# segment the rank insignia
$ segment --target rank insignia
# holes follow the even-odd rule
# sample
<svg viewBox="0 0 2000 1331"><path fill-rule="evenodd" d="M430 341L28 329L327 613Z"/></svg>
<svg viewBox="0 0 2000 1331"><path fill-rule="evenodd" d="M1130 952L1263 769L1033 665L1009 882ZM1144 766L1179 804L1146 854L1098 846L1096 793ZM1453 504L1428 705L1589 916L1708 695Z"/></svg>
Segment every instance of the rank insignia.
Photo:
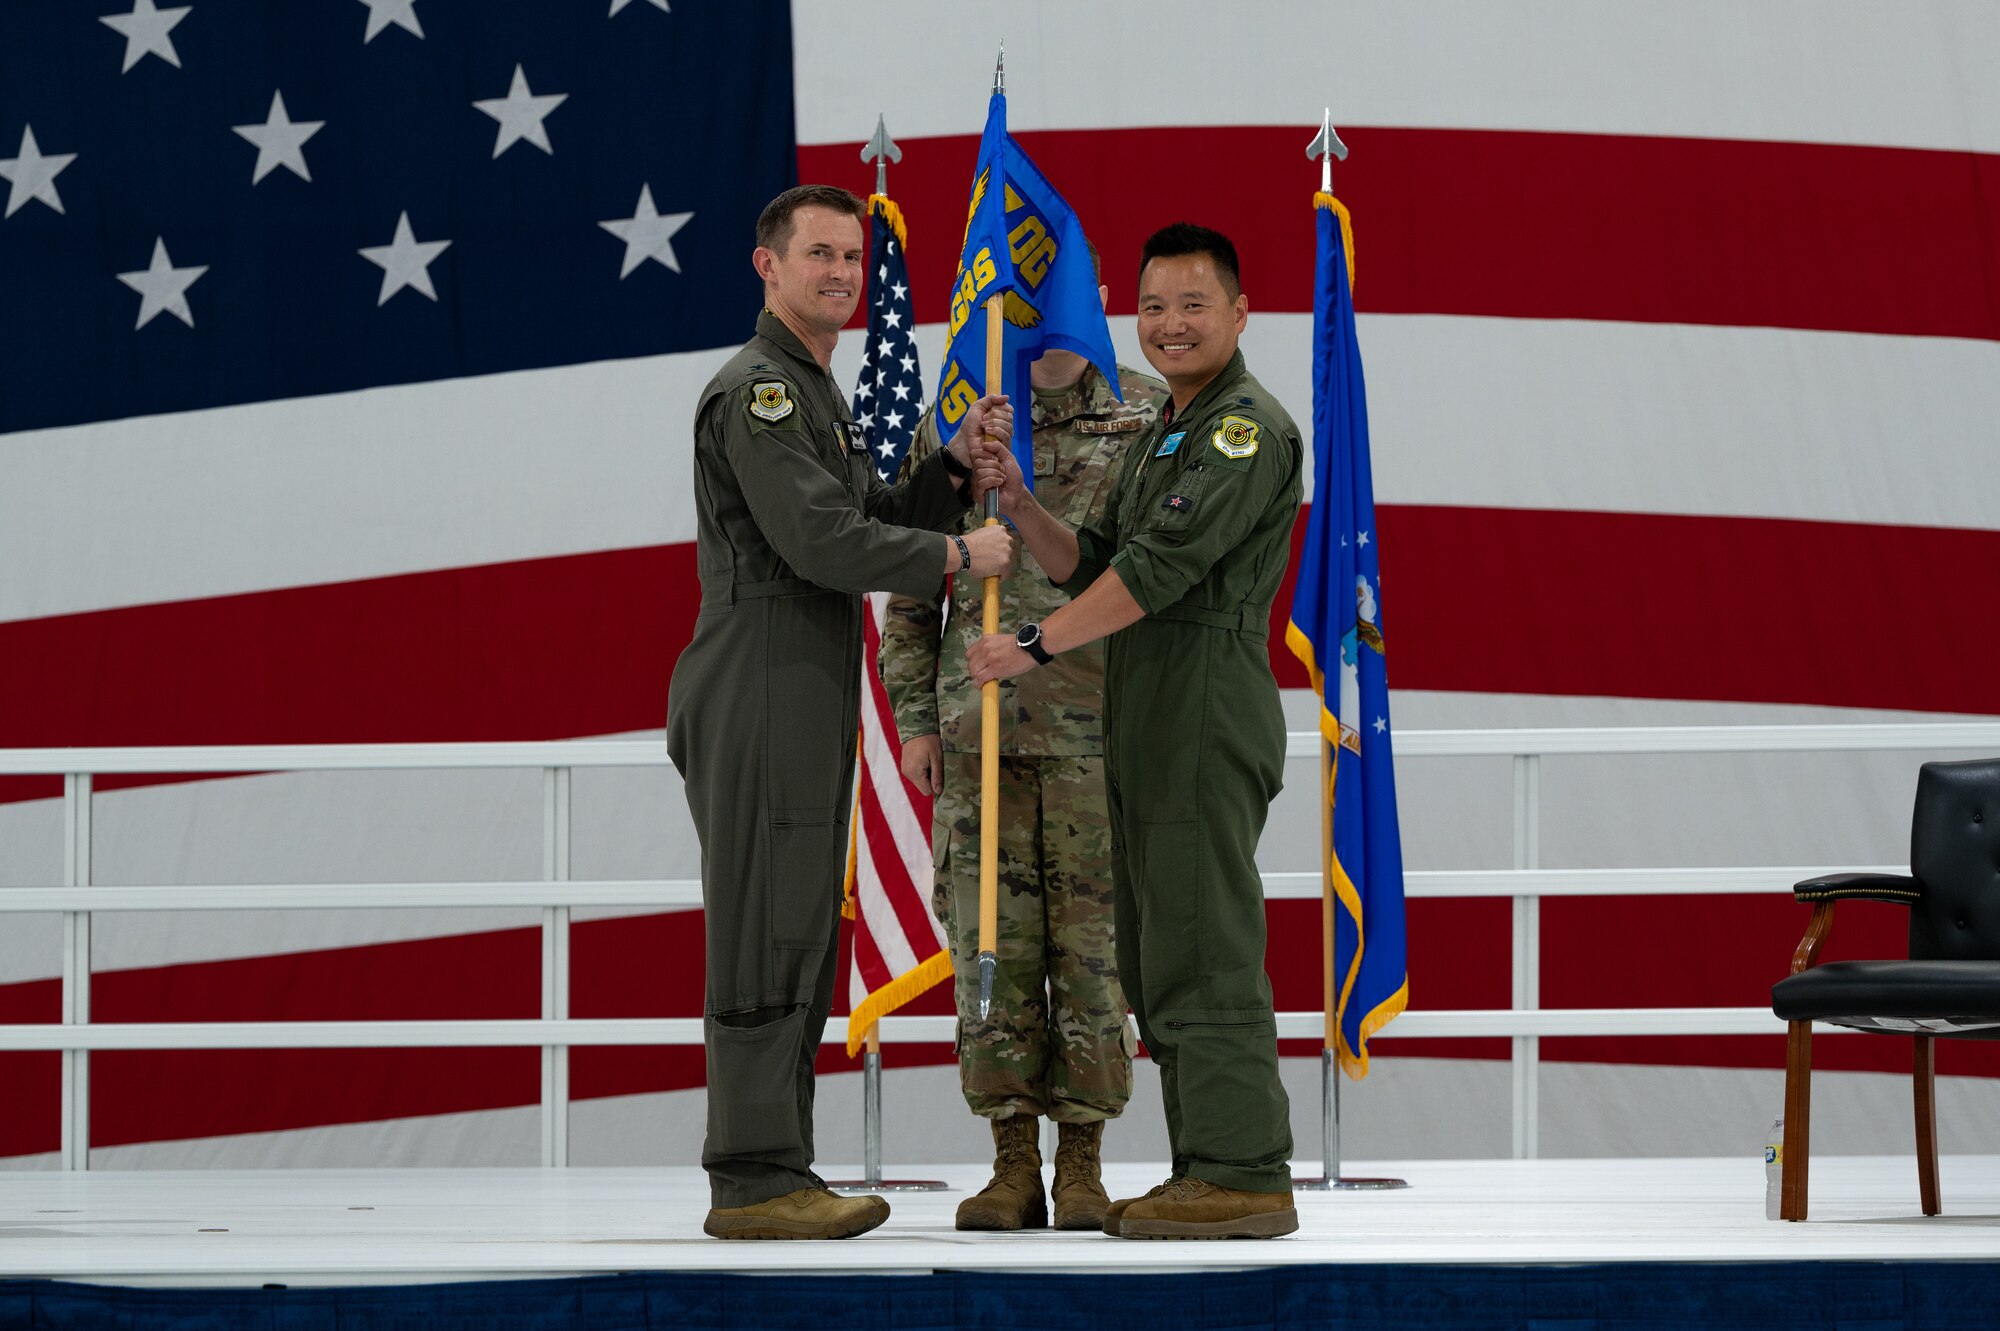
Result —
<svg viewBox="0 0 2000 1331"><path fill-rule="evenodd" d="M1257 452L1259 426L1254 422L1238 416L1224 416L1212 439L1213 446L1226 457L1239 460L1251 457Z"/></svg>
<svg viewBox="0 0 2000 1331"><path fill-rule="evenodd" d="M787 386L782 382L773 381L755 384L749 409L751 415L768 422L777 422L790 416L796 408L789 396Z"/></svg>
<svg viewBox="0 0 2000 1331"><path fill-rule="evenodd" d="M1154 457L1162 457L1172 455L1177 451L1185 437L1186 431L1179 431L1167 435L1155 453Z"/></svg>

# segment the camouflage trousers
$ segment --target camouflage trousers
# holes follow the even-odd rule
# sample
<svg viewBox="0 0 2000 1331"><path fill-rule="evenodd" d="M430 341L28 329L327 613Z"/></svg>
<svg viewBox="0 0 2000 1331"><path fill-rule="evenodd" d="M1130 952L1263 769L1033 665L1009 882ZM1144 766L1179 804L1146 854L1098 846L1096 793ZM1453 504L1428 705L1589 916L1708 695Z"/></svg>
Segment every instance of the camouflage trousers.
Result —
<svg viewBox="0 0 2000 1331"><path fill-rule="evenodd" d="M1000 758L999 806L997 966L990 1017L981 1022L978 1011L980 754L946 752L942 793L935 803L933 832L936 879L933 906L950 942L955 974L962 1090L974 1114L990 1118L1037 1114L1062 1122L1083 1123L1118 1116L1130 1096L1133 1043L1115 963L1110 835L1101 756Z"/></svg>

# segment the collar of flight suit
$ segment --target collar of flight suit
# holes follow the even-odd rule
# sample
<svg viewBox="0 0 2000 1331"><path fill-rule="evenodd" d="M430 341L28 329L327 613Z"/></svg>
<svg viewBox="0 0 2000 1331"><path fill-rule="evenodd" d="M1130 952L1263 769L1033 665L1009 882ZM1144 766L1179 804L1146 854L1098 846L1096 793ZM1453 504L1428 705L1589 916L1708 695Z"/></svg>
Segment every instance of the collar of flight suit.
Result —
<svg viewBox="0 0 2000 1331"><path fill-rule="evenodd" d="M759 312L756 323L756 332L798 363L803 370L823 377L829 374L802 342L767 306Z"/></svg>
<svg viewBox="0 0 2000 1331"><path fill-rule="evenodd" d="M1218 398L1233 390L1236 384L1247 375L1247 364L1239 346L1223 369L1201 390L1184 411L1174 411L1171 396L1162 412L1162 426L1169 429L1195 419L1214 409Z"/></svg>
<svg viewBox="0 0 2000 1331"><path fill-rule="evenodd" d="M1040 396L1031 394L1031 426L1036 430L1061 425L1078 417L1110 415L1120 409L1121 404L1113 393L1108 378L1093 364L1087 363L1082 377L1059 397L1047 402Z"/></svg>

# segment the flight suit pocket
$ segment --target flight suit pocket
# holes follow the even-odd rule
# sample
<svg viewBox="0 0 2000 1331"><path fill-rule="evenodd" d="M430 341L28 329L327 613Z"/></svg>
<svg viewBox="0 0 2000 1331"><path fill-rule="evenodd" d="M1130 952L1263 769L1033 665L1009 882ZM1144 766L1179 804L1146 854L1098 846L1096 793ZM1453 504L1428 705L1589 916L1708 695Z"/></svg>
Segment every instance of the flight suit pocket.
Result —
<svg viewBox="0 0 2000 1331"><path fill-rule="evenodd" d="M1198 820L1142 824L1138 833L1143 845L1135 861L1141 881L1141 945L1146 983L1191 981L1199 973L1205 886L1202 870L1203 832ZM1162 995L1153 992L1143 996L1150 1005Z"/></svg>
<svg viewBox="0 0 2000 1331"><path fill-rule="evenodd" d="M775 947L818 950L827 946L838 914L845 863L844 828L830 809L775 809L769 826L770 864L765 886L768 936Z"/></svg>
<svg viewBox="0 0 2000 1331"><path fill-rule="evenodd" d="M1209 473L1205 465L1197 463L1190 465L1162 487L1157 498L1149 499L1150 510L1142 516L1144 531L1177 532L1187 529L1193 521L1207 483Z"/></svg>
<svg viewBox="0 0 2000 1331"><path fill-rule="evenodd" d="M801 1007L773 1021L746 1027L721 1024L714 1016L704 1020L708 1053L708 1107L705 1158L768 1155L802 1149L802 1137L797 1079L808 1012Z"/></svg>

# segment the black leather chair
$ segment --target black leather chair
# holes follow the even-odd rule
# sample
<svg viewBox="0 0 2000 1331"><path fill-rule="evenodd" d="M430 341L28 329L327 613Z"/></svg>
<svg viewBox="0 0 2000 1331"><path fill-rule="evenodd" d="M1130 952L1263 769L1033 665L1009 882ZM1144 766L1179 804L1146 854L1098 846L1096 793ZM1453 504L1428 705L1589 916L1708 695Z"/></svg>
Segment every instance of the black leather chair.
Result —
<svg viewBox="0 0 2000 1331"><path fill-rule="evenodd" d="M1821 1021L1872 1032L1911 1035L1914 1039L1913 1082L1920 1199L1924 1215L1939 1214L1934 1093L1934 1038L2000 1039L2000 759L1924 764L1919 774L1911 841L1911 875L1836 874L1797 883L1794 898L1813 907L1806 933L1794 953L1790 976L1772 988L1773 1011L1789 1024L1781 1218L1802 1221L1807 1215L1812 1021ZM1834 906L1846 898L1905 904L1910 910L1907 960L1814 963L1831 929Z"/></svg>

